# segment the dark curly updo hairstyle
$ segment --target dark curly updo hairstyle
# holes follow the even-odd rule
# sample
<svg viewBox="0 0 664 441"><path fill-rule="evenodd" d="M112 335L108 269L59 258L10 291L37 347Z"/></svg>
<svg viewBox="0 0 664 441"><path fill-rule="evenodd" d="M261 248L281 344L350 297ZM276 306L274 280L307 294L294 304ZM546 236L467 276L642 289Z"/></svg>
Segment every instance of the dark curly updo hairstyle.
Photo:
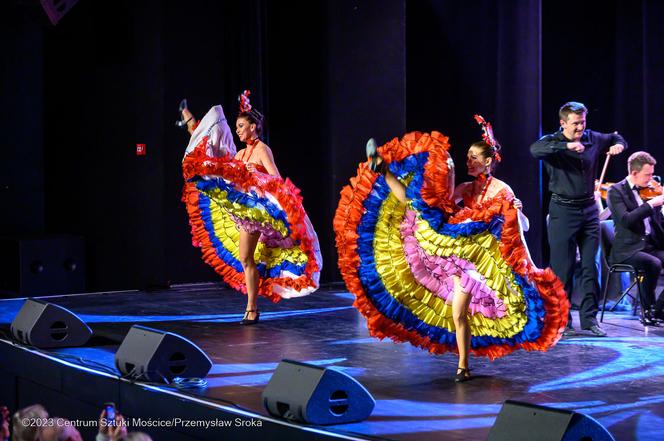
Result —
<svg viewBox="0 0 664 441"><path fill-rule="evenodd" d="M501 148L500 144L496 142L494 147L490 145L485 141L479 141L472 144L471 147L475 147L479 149L481 154L486 157L492 158L492 162L490 166L490 171L493 172L499 163L502 159L499 152L500 152Z"/></svg>
<svg viewBox="0 0 664 441"><path fill-rule="evenodd" d="M247 120L250 124L256 124L256 132L258 137L262 136L263 129L264 123L264 117L262 113L257 110L252 108L249 98L251 92L248 90L244 90L242 94L240 94L238 98L240 110L237 118L243 118Z"/></svg>

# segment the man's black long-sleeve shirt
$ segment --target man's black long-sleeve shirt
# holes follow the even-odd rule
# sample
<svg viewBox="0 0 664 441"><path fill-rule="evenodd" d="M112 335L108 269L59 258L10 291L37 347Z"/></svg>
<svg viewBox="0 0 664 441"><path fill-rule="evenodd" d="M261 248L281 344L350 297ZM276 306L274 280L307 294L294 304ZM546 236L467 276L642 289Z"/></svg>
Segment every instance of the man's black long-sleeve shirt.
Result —
<svg viewBox="0 0 664 441"><path fill-rule="evenodd" d="M615 144L622 144L626 150L627 144L623 137L616 133L607 134L589 130L585 130L580 141L586 148L581 154L567 149L567 143L572 142L564 136L562 130L558 132L544 136L529 147L533 157L543 160L546 169L549 175L549 191L568 199L582 199L592 197L594 193L594 188L599 156Z"/></svg>

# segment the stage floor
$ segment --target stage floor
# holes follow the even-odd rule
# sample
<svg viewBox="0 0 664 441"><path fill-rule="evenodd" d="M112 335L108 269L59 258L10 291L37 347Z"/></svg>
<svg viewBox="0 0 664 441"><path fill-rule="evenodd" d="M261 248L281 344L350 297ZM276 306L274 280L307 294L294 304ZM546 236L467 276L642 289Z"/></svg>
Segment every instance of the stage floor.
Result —
<svg viewBox="0 0 664 441"><path fill-rule="evenodd" d="M60 349L56 351L100 364L115 372L113 357L119 343L133 323L176 333L190 339L209 355L215 364L208 376L208 387L200 394L210 399L225 401L259 414L266 414L260 400L261 393L280 360L286 358L323 366L337 367L360 381L376 398L376 407L370 419L360 423L332 426L330 430L356 436L397 440L485 440L504 401L510 399L580 412L592 416L608 429L617 440L645 440L664 439L664 328L645 328L630 313L610 313L605 316L604 327L609 334L606 339L583 334L561 340L556 347L546 353L520 351L493 362L480 358L470 359L475 380L456 385L452 380L457 360L454 354L435 356L407 344L398 344L369 337L364 320L352 306L353 296L341 289L327 288L307 297L273 304L264 299L260 300L261 320L257 326L239 326L246 298L216 284L179 285L166 291L100 293L50 297L45 299L71 310L92 327L96 335L109 339L105 343L81 348ZM24 300L0 300L0 329L6 331Z"/></svg>

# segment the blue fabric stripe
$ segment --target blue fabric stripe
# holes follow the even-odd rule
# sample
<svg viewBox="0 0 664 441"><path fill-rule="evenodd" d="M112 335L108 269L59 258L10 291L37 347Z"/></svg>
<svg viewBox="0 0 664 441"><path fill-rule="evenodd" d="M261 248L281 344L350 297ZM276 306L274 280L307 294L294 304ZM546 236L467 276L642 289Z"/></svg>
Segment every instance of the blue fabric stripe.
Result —
<svg viewBox="0 0 664 441"><path fill-rule="evenodd" d="M266 269L266 263L261 263L257 265L258 270L262 277L267 277L269 278L278 277L281 271L289 271L294 274L299 275L297 276L304 274L305 266L307 265L299 265L295 264L290 261L284 261L276 266Z"/></svg>
<svg viewBox="0 0 664 441"><path fill-rule="evenodd" d="M214 231L214 224L211 213L211 200L207 195L199 190L199 206L200 214L205 226L210 241L215 250L217 256L225 263L230 266L239 273L243 273L243 269L240 263L223 245L223 244L215 234Z"/></svg>
<svg viewBox="0 0 664 441"><path fill-rule="evenodd" d="M249 208L259 208L265 211L274 219L282 222L287 230L287 237L292 235L291 227L288 221L286 212L271 202L268 198L259 196L253 189L249 194L238 190L231 184L220 178L214 178L205 180L201 179L195 184L198 190L204 192L218 189L227 192L227 199L232 202L242 205Z"/></svg>

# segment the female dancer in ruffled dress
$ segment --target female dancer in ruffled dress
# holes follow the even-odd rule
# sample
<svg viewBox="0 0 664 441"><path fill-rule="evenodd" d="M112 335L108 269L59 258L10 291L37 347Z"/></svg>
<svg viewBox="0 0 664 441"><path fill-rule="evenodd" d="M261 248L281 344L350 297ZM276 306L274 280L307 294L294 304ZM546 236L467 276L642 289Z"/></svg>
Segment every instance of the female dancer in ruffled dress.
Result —
<svg viewBox="0 0 664 441"><path fill-rule="evenodd" d="M248 90L239 96L240 112L236 121L236 133L245 147L236 153L229 127L220 106L214 106L199 124L187 107L186 99L180 105L181 119L176 125L186 127L191 135L191 140L185 154L183 168L186 184L183 198L189 213L194 245L202 248L204 260L209 264L234 288L247 293L247 307L241 324L248 325L257 323L260 317L257 301L259 293L276 302L280 299L305 295L317 290L322 262L317 236L303 208L299 189L289 180L281 178L270 149L260 138L263 125L263 115L251 107Z"/></svg>
<svg viewBox="0 0 664 441"><path fill-rule="evenodd" d="M344 188L334 221L340 268L348 289L356 295L355 305L366 318L370 334L380 338L388 337L399 342L406 341L435 353L458 352L459 358L455 381L462 382L471 378L468 357L470 352L494 359L520 348L528 350L546 350L558 341L565 326L569 306L562 286L550 269L540 270L531 261L522 233L528 222L521 210L522 206L508 185L491 174L501 157L490 124L476 116L484 131L484 140L470 145L467 156L468 173L476 179L454 187L454 166L448 152L448 138L437 132L429 134L412 132L377 149L371 139L366 148L371 163L360 164L357 176Z"/></svg>

